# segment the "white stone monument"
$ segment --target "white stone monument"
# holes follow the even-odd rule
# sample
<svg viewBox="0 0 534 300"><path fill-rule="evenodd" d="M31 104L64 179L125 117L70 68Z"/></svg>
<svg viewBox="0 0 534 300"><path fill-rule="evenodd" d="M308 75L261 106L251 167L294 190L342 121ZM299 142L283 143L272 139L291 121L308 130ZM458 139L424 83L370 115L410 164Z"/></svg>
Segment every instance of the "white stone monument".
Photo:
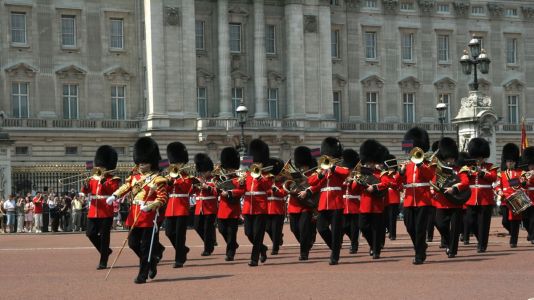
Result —
<svg viewBox="0 0 534 300"><path fill-rule="evenodd" d="M8 133L2 131L3 123L5 116L4 112L0 110L0 198L6 199L11 193L11 165L10 148L13 142L9 137Z"/></svg>
<svg viewBox="0 0 534 300"><path fill-rule="evenodd" d="M457 124L458 128L459 144L460 151L467 151L467 145L472 138L479 137L486 139L489 142L491 154L487 162L496 163L496 142L495 125L498 121L498 117L492 107L491 98L475 90L471 90L468 97L461 98L461 107L457 115L452 121L453 124Z"/></svg>

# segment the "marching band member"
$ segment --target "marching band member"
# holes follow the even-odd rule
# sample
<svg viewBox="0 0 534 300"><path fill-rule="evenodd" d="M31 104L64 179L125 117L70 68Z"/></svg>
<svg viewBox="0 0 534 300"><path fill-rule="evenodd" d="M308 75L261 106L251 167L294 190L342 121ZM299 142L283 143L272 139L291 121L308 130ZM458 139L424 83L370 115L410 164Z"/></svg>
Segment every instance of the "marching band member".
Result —
<svg viewBox="0 0 534 300"><path fill-rule="evenodd" d="M268 195L268 207L267 212L268 218L267 220L266 231L271 239L273 244L271 255L278 255L279 248L282 244L283 228L286 213L285 204L285 197L287 196L287 192L283 188L284 179L278 176L284 167L284 162L277 158L270 158L269 165L274 167L270 172L273 176L273 185L271 190L267 191Z"/></svg>
<svg viewBox="0 0 534 300"><path fill-rule="evenodd" d="M237 242L238 221L241 214L241 205L240 200L244 193L244 191L239 184L239 179L235 172L240 168L240 160L238 151L232 147L227 147L222 150L220 157L221 167L221 174L220 180L230 180L234 188L230 190L223 190L219 195L219 206L217 215L218 221L218 229L227 244L225 261L233 261L236 251L239 246Z"/></svg>
<svg viewBox="0 0 534 300"><path fill-rule="evenodd" d="M436 208L434 204L434 201L432 201L432 205L430 208L430 212L427 225L427 236L426 241L428 242L432 242L433 240L434 234L434 230L436 226L436 220L435 222L436 216ZM431 152L435 154L438 149L439 145L439 141L435 141L431 146ZM431 196L433 192L431 188ZM443 243L443 238L441 242ZM441 244L440 247L441 249Z"/></svg>
<svg viewBox="0 0 534 300"><path fill-rule="evenodd" d="M313 193L320 192L319 204L318 205L319 215L317 221L317 230L325 242L331 250L329 265L338 265L340 251L342 243L343 227L343 194L342 187L343 183L351 171L344 167L338 166L331 161L329 164L325 163L319 172L309 177L308 181L310 185L309 193ZM338 139L331 137L326 137L321 144L321 155L328 160L339 160L342 155L342 146Z"/></svg>
<svg viewBox="0 0 534 300"><path fill-rule="evenodd" d="M265 233L267 218L267 191L272 188L272 181L269 175L260 171L256 172L247 171L245 176L241 181L241 185L245 192L243 200L243 205L242 212L244 219L244 226L245 234L249 240L253 245L249 266L253 267L258 265L258 259L263 263L267 260L267 248L263 243ZM249 144L249 154L252 155L254 163L263 165L267 165L269 158L269 148L267 144L259 139L254 139Z"/></svg>
<svg viewBox="0 0 534 300"><path fill-rule="evenodd" d="M113 251L109 248L110 242L110 232L112 225L114 213L113 206L106 203L106 199L120 187L121 179L113 175L111 171L115 170L118 158L117 152L110 145L103 145L97 149L94 160L94 166L96 171L101 173L99 175L95 174L87 180L82 188L82 193L88 196L89 208L87 219L87 226L86 235L100 254L100 260L97 269L103 269L107 268L108 257Z"/></svg>
<svg viewBox="0 0 534 300"><path fill-rule="evenodd" d="M218 194L211 172L213 171L214 167L212 160L205 154L201 153L195 155L194 159L196 170L198 174L197 179L200 181L197 185L193 186L192 192L195 196L196 200L194 226L195 230L201 238L204 243L204 250L201 254L201 256L210 256L214 250L215 240L215 221L217 213L217 198Z"/></svg>
<svg viewBox="0 0 534 300"><path fill-rule="evenodd" d="M167 189L166 191L167 180L159 174L159 162L161 158L158 145L151 137L141 137L135 142L134 149L133 158L136 165L136 171L129 176L124 184L111 195L106 201L110 206L117 198L121 198L131 191L131 198L133 201L126 223L131 229L128 239L128 245L136 254L140 260L139 272L134 282L138 284L145 283L148 276L152 279L156 276L158 259L156 257L156 251L152 251L152 257L149 257L151 243L157 243L154 233L153 227L156 220L158 208L166 203L167 199Z"/></svg>
<svg viewBox="0 0 534 300"><path fill-rule="evenodd" d="M193 181L189 174L180 169L189 162L188 152L185 145L179 142L172 142L167 147L167 156L172 167L169 168L169 175L167 176L168 184L168 201L166 206L165 215L166 218L165 233L171 242L175 250L175 255L174 268L182 268L187 259L187 254L190 250L186 245L186 235L188 224L188 219L190 206L189 199Z"/></svg>
<svg viewBox="0 0 534 300"><path fill-rule="evenodd" d="M411 161L401 167L400 172L403 178L405 191L404 208L404 222L413 244L415 252L415 256L413 260L413 264L423 264L426 259L426 253L427 245L425 240L427 232L428 217L432 207L429 181L433 179L434 173L428 162L424 161L417 163ZM424 152L428 151L430 146L427 131L418 127L414 127L405 133L404 140L411 140L413 143L413 147L418 147Z"/></svg>
<svg viewBox="0 0 534 300"><path fill-rule="evenodd" d="M387 173L385 175L388 180L388 191L386 196L385 211L385 226L388 232L388 238L391 240L396 240L397 226L397 219L399 214L400 204L400 194L403 187L402 179L398 171L398 167L396 157L390 153L387 157L388 164L386 165L387 169Z"/></svg>
<svg viewBox="0 0 534 300"><path fill-rule="evenodd" d="M359 225L360 203L360 196L355 189L352 188L352 178L349 176L344 183L343 191L344 208L343 212L344 220L344 228L343 232L348 236L351 242L351 246L349 252L351 254L356 254L359 247L359 235L360 229ZM345 149L342 154L343 159L342 162L342 166L352 170L356 167L360 160L358 153L352 149Z"/></svg>
<svg viewBox="0 0 534 300"><path fill-rule="evenodd" d="M534 147L531 146L524 149L523 152L523 163L527 165L528 171L523 175L527 181L527 193L531 201L531 205L523 214L526 225L528 235L527 240L534 244L534 175Z"/></svg>
<svg viewBox="0 0 534 300"><path fill-rule="evenodd" d="M457 204L452 202L445 197L445 194L451 195L456 194L469 188L469 178L468 176L469 168L456 165L459 153L456 142L452 138L445 137L440 140L438 151L436 156L440 163L452 169L460 181L452 186L448 187L443 191L435 191L434 197L436 208L436 226L441 235L444 245L446 249L446 253L449 258L453 258L457 255L459 236L461 231L462 217L462 204ZM432 181L435 183L437 178Z"/></svg>
<svg viewBox="0 0 534 300"><path fill-rule="evenodd" d="M499 174L499 183L497 187L497 193L501 197L501 201L505 204L507 208L505 214L503 216L503 225L507 224L509 228L510 238L510 248L516 248L517 244L520 226L522 219L521 213L518 215L514 214L507 200L512 194L526 185L527 183L523 176L523 170L516 167L520 157L520 151L518 146L512 143L508 143L503 146L501 158L503 168Z"/></svg>
<svg viewBox="0 0 534 300"><path fill-rule="evenodd" d="M305 201L308 196L306 192L307 191L295 190L289 192L288 209L291 230L300 245L300 251L299 260L302 261L308 260L309 252L313 244L314 238L316 234L316 230L315 223L312 222L313 216L313 208L310 203ZM293 154L295 166L304 176L310 176L313 171L317 166L317 160L312 156L311 151L308 147L304 146L295 147Z"/></svg>
<svg viewBox="0 0 534 300"><path fill-rule="evenodd" d="M362 166L360 171L359 178L352 183L352 188L360 193L360 218L359 223L360 229L370 248L369 254L375 259L379 259L381 250L383 246L385 232L384 221L384 215L385 197L389 183L387 176L382 176L387 172L383 172L375 166L384 161L383 156L387 152L386 148L375 140L370 139L365 141L360 147L361 161Z"/></svg>
<svg viewBox="0 0 534 300"><path fill-rule="evenodd" d="M467 217L467 205L464 203L462 206L462 223L459 225L461 226L460 233L461 231L460 240L465 244L463 245L468 245L469 243L469 237L473 230L469 223L469 221ZM457 164L457 166L461 168L469 165L469 161L472 160L467 152L463 151L459 152Z"/></svg>
<svg viewBox="0 0 534 300"><path fill-rule="evenodd" d="M490 149L489 144L484 138L472 138L468 144L468 152L470 157L476 160L476 164L469 174L470 185L472 193L470 199L466 202L467 208L466 216L469 227L475 228L475 235L478 241L477 252L482 253L486 251L488 243L489 232L491 221L492 210L495 205L494 194L492 185L497 179L497 167L492 164L484 161L490 156ZM468 237L464 236L464 243Z"/></svg>

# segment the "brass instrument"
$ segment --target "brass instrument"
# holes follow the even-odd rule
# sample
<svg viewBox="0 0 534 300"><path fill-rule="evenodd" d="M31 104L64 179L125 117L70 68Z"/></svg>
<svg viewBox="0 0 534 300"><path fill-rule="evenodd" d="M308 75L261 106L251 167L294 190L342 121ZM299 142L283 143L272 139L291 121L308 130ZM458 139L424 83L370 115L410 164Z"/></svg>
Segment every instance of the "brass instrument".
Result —
<svg viewBox="0 0 534 300"><path fill-rule="evenodd" d="M531 170L524 172L522 175L525 179L530 180L533 175L534 177L534 170Z"/></svg>
<svg viewBox="0 0 534 300"><path fill-rule="evenodd" d="M409 153L410 158L409 160L415 164L419 164L423 162L425 159L425 153L422 149L418 147L414 147Z"/></svg>
<svg viewBox="0 0 534 300"><path fill-rule="evenodd" d="M340 162L340 159L336 158L333 158L327 155L323 155L319 158L318 163L318 165L320 169L325 170L332 168L335 165Z"/></svg>
<svg viewBox="0 0 534 300"><path fill-rule="evenodd" d="M168 168L168 173L171 178L177 178L182 177L182 173L185 173L190 174L195 173L197 167L193 164L185 164L187 165L179 164L170 164Z"/></svg>
<svg viewBox="0 0 534 300"><path fill-rule="evenodd" d="M273 168L273 166L262 167L262 164L260 163L255 163L250 166L250 173L251 177L255 178L255 179L259 178L262 174L264 172L268 172L272 170Z"/></svg>
<svg viewBox="0 0 534 300"><path fill-rule="evenodd" d="M62 178L58 179L58 183L61 185L69 185L76 184L80 182L84 182L87 181L92 178L97 180L101 180L104 175L111 173L115 171L115 169L111 170L106 170L102 168L98 167L96 167L91 170L91 174L86 173L88 172L83 172L79 174Z"/></svg>

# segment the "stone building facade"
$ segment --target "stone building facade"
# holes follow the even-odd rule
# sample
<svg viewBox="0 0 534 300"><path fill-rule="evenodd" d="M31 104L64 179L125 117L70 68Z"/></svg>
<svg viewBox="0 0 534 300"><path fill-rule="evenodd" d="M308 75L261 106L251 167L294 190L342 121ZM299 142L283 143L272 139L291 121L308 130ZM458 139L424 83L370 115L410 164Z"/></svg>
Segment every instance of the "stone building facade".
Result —
<svg viewBox="0 0 534 300"><path fill-rule="evenodd" d="M416 123L428 129L433 140L439 138L441 128L435 107L440 98L448 104L447 120L443 127L445 135L456 137L456 129L449 123L460 107L460 98L467 96L472 77L461 73L459 58L473 35L479 37L491 60L490 73L480 77L480 91L492 97L495 110L502 118L496 129L498 149L506 142L520 142L520 117L526 117L528 131L532 132L533 113L526 109L534 104L534 5L531 1L447 0L170 0L45 0L0 0L0 111L6 111L4 129L15 142L11 150L13 167L54 162L77 164L91 160L98 145L111 144L117 148L122 162L131 162L132 144L139 136L150 135L160 142L162 153L169 142L180 140L187 144L191 155L204 151L216 160L222 147L239 144L240 130L233 113L241 101L250 110L245 132L247 140L259 137L270 143L273 154L288 160L295 145L318 146L325 136L337 136L348 147L357 148L366 138L376 138L388 146L393 153L401 154L402 134Z"/></svg>

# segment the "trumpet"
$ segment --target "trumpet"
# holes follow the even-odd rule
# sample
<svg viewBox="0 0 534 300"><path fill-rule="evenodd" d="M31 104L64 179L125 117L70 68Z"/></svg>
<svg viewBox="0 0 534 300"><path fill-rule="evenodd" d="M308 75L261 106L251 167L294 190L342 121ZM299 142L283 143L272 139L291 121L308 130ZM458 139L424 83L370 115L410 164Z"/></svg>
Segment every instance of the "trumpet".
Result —
<svg viewBox="0 0 534 300"><path fill-rule="evenodd" d="M168 173L171 178L175 178L182 177L182 173L185 173L190 174L195 172L196 168L194 164L188 164L184 165L180 164L171 164L168 168Z"/></svg>
<svg viewBox="0 0 534 300"><path fill-rule="evenodd" d="M333 158L327 155L323 155L319 158L318 162L319 168L323 170L329 169L333 167L335 165L340 162L340 159L336 158Z"/></svg>
<svg viewBox="0 0 534 300"><path fill-rule="evenodd" d="M104 175L114 172L117 169L109 170L105 170L104 168L96 167L92 169L91 174L87 174L87 172L83 172L79 174L62 178L58 179L58 183L61 185L69 185L76 184L80 182L84 182L87 181L92 178L97 180L101 180ZM74 178L78 178L74 180L73 181Z"/></svg>
<svg viewBox="0 0 534 300"><path fill-rule="evenodd" d="M409 155L408 159L393 165L388 164L396 160L396 159L385 160L384 163L385 164L387 168L392 168L401 167L411 162L415 164L419 164L426 160L429 161L433 162L437 158L436 155L438 151L436 151L433 153L425 153L422 149L418 147L414 147L409 153L408 155Z"/></svg>
<svg viewBox="0 0 534 300"><path fill-rule="evenodd" d="M252 164L250 167L250 173L251 177L255 178L255 179L259 178L262 174L264 172L268 172L272 170L273 168L273 166L262 167L262 164L260 163L255 163L257 164Z"/></svg>

